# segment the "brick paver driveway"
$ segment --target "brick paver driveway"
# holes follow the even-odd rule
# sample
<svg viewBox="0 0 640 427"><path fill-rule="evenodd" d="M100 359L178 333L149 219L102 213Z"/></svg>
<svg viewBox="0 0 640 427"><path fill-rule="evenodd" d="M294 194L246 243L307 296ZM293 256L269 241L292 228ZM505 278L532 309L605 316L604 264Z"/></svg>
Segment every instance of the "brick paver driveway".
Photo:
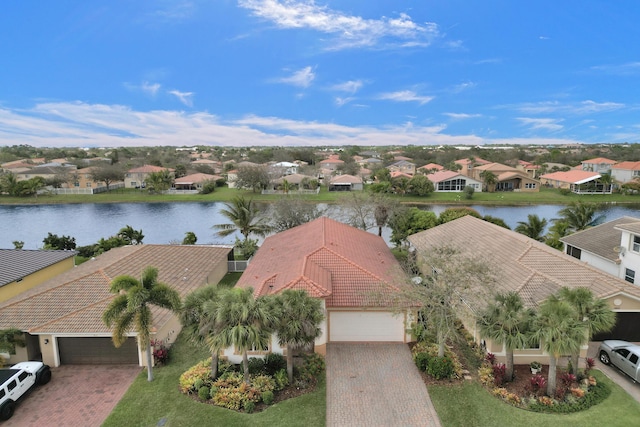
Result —
<svg viewBox="0 0 640 427"><path fill-rule="evenodd" d="M93 366L67 365L52 369L52 379L48 384L34 388L17 406L13 417L1 425L6 426L84 426L89 427L101 425L127 390L137 375L141 372L142 368L134 365L122 366Z"/></svg>
<svg viewBox="0 0 640 427"><path fill-rule="evenodd" d="M327 423L328 427L348 426L440 426L440 421L430 400L427 390L406 344L376 344L332 343L327 346Z"/></svg>

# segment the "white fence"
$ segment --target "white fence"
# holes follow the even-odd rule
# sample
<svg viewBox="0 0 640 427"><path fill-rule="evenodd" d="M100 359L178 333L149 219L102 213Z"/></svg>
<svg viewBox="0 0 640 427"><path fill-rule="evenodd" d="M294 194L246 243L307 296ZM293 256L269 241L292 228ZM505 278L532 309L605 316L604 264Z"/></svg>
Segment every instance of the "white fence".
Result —
<svg viewBox="0 0 640 427"><path fill-rule="evenodd" d="M39 192L39 193L47 193L63 195L74 194L96 194L106 192L108 191L106 185L101 187L93 188L83 188L79 187L65 188L48 188ZM124 183L114 183L109 186L109 191L124 187Z"/></svg>
<svg viewBox="0 0 640 427"><path fill-rule="evenodd" d="M287 194L291 195L312 194L318 194L320 191L320 187L316 188L318 189L312 190L292 190L285 193L283 190L262 190L262 194L266 195L267 194Z"/></svg>
<svg viewBox="0 0 640 427"><path fill-rule="evenodd" d="M241 260L231 261L232 260L228 261L228 272L244 272L248 266L249 262L248 260Z"/></svg>

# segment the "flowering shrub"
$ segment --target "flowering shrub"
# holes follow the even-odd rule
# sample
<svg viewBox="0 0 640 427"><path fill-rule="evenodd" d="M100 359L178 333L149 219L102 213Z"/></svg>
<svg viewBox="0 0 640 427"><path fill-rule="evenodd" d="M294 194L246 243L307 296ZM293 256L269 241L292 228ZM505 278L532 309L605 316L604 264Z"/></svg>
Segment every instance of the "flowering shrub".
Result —
<svg viewBox="0 0 640 427"><path fill-rule="evenodd" d="M210 384L211 362L211 358L200 362L182 374L179 379L179 387L181 392L187 394L196 393L199 391L195 386L196 382L199 382L199 387L201 387L209 382Z"/></svg>
<svg viewBox="0 0 640 427"><path fill-rule="evenodd" d="M569 390L574 397L578 398L582 398L585 394L585 390L584 390L581 388L570 388Z"/></svg>
<svg viewBox="0 0 640 427"><path fill-rule="evenodd" d="M505 380L506 372L506 365L504 364L494 364L493 366L493 370L494 384L497 386L504 384Z"/></svg>
<svg viewBox="0 0 640 427"><path fill-rule="evenodd" d="M488 352L486 355L485 359L492 365L494 365L496 358L495 354Z"/></svg>
<svg viewBox="0 0 640 427"><path fill-rule="evenodd" d="M486 366L486 365L479 368L478 373L480 382L485 386L493 385L494 381L493 374L493 370L491 366Z"/></svg>
<svg viewBox="0 0 640 427"><path fill-rule="evenodd" d="M151 340L150 344L153 349L152 354L154 358L154 364L167 364L169 357L169 353L168 348L164 345L162 340Z"/></svg>
<svg viewBox="0 0 640 427"><path fill-rule="evenodd" d="M541 392L544 392L546 388L547 384L547 379L543 376L539 374L536 374L536 375L530 378L530 390L532 394L536 395Z"/></svg>

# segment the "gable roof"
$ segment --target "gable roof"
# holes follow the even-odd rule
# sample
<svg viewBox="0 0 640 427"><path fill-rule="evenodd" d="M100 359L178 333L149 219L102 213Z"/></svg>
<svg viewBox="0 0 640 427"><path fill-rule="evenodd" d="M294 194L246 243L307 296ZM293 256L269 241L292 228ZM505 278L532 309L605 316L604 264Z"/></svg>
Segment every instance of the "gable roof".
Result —
<svg viewBox="0 0 640 427"><path fill-rule="evenodd" d="M613 165L617 162L614 160L609 159L601 157L597 157L599 158L595 158L587 160L584 160L580 163L585 164L609 164Z"/></svg>
<svg viewBox="0 0 640 427"><path fill-rule="evenodd" d="M474 168L477 170L483 171L508 172L515 172L520 173L520 170L510 166L499 163L490 163L481 165Z"/></svg>
<svg viewBox="0 0 640 427"><path fill-rule="evenodd" d="M594 180L601 177L600 173L574 169L567 171L562 171L541 175L540 178L545 179L575 184L580 184Z"/></svg>
<svg viewBox="0 0 640 427"><path fill-rule="evenodd" d="M72 257L76 255L77 251L49 250L28 250L0 249L0 287L11 283L59 262Z"/></svg>
<svg viewBox="0 0 640 427"><path fill-rule="evenodd" d="M422 166L417 169L422 170L429 170L433 169L437 171L440 171L444 169L444 168L442 165L434 163L429 163L427 164Z"/></svg>
<svg viewBox="0 0 640 427"><path fill-rule="evenodd" d="M127 275L138 277L147 266L158 267L158 280L167 284L178 291L181 297L202 286L209 283L209 276L222 262L226 263L227 257L231 247L223 246L189 245L136 245L116 248L63 273L0 304L0 329L15 327L33 334L44 333L88 333L110 335L111 331L102 321L102 314L115 295L109 292L110 283L116 276ZM154 327L159 328L171 319L172 313L168 310L152 307Z"/></svg>
<svg viewBox="0 0 640 427"><path fill-rule="evenodd" d="M517 291L527 306L534 307L564 286L571 288L584 287L591 289L596 297L606 298L623 292L640 300L640 288L625 281L596 269L577 259L521 234L471 216L466 216L408 237L411 244L421 252L445 243L456 248L464 255L475 255L481 258L497 276L496 292ZM472 295L469 303L474 304Z"/></svg>
<svg viewBox="0 0 640 427"><path fill-rule="evenodd" d="M378 236L325 217L321 217L310 222L274 235L267 237L262 245L237 283L237 287L254 288L256 296L274 294L286 289L305 289L312 297L325 298L327 307L355 307L380 305L372 301L372 292L386 291L391 292L396 289L394 284L401 281L401 267L382 238Z"/></svg>
<svg viewBox="0 0 640 427"><path fill-rule="evenodd" d="M640 170L640 161L634 161L636 162L630 161L625 161L616 164L611 168L613 169L626 170Z"/></svg>
<svg viewBox="0 0 640 427"><path fill-rule="evenodd" d="M621 243L622 231L620 227L628 224L635 223L640 224L640 218L636 218L626 216L621 218L611 221L571 234L560 239L563 243L594 254L614 262L618 261L619 257L618 252L615 252L614 248L619 247Z"/></svg>
<svg viewBox="0 0 640 427"><path fill-rule="evenodd" d="M425 175L430 181L434 183L438 183L444 181L460 176L464 177L464 179L471 179L456 171L444 170Z"/></svg>

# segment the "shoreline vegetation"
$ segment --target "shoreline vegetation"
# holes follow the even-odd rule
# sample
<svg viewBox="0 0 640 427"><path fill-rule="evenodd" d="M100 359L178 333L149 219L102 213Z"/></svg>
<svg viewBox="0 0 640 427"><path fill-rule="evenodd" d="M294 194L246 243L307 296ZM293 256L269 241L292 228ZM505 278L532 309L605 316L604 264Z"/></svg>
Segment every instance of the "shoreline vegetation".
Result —
<svg viewBox="0 0 640 427"><path fill-rule="evenodd" d="M119 189L104 193L92 195L38 195L38 197L20 197L0 196L0 205L30 205L104 203L169 203L192 202L227 202L240 195L261 202L274 202L283 197L298 197L306 201L318 203L338 203L345 192L329 192L324 186L318 195L271 194L265 195L245 190L231 189L224 187L218 187L215 192L208 194L150 194L144 191L132 189ZM640 196L620 194L592 195L562 194L556 189L542 189L537 193L509 192L487 192L475 193L471 199L466 199L464 193L452 192L453 193L435 192L427 196L389 195L401 204L423 205L436 204L445 205L494 205L515 206L538 205L565 205L575 201L600 204L640 204Z"/></svg>

